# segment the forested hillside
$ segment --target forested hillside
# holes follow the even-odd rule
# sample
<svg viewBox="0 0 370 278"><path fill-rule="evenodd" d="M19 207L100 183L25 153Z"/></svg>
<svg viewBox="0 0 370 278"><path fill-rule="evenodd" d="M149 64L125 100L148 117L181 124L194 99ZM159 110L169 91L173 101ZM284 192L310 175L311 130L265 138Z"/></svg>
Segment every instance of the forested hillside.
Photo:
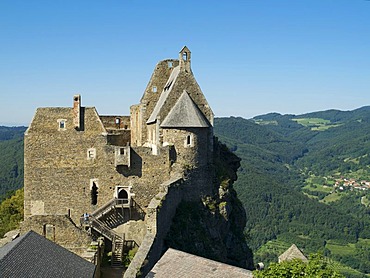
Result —
<svg viewBox="0 0 370 278"><path fill-rule="evenodd" d="M242 160L235 188L247 212L246 234L249 245L255 253L255 261L272 262L294 242L308 254L319 251L337 261L346 277L362 277L361 273L345 267L346 265L365 273L370 273L370 188L366 189L365 181L370 181L369 157L370 149L370 137L368 133L370 129L370 106L351 111L342 111L332 110L301 115L282 115L275 113L259 116L249 120L238 118L215 118L215 132L219 139L228 145Z"/></svg>
<svg viewBox="0 0 370 278"><path fill-rule="evenodd" d="M0 202L12 192L17 189L23 187L23 135L26 129L25 127L6 127L0 126Z"/></svg>

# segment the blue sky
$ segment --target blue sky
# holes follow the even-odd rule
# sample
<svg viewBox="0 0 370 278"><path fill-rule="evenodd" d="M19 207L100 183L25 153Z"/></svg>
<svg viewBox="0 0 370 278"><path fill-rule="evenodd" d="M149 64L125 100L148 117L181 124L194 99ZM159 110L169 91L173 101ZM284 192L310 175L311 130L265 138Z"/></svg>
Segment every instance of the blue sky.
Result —
<svg viewBox="0 0 370 278"><path fill-rule="evenodd" d="M298 114L329 109L350 110L370 104L370 1L360 0L299 0L189 1L82 0L24 0L0 0L0 125L28 125L37 107L56 106L72 106L72 95L81 93L83 106L96 106L100 114L129 114L129 106L138 103L156 64L159 60L178 57L178 52L186 44L192 52L192 69L216 116L241 116L247 118L271 112Z"/></svg>

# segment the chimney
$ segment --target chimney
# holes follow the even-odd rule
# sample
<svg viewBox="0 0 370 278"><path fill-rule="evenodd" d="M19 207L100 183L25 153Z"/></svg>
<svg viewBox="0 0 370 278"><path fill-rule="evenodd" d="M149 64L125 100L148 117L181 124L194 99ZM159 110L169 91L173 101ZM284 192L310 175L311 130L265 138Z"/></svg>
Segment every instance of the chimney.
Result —
<svg viewBox="0 0 370 278"><path fill-rule="evenodd" d="M74 95L73 100L73 124L76 130L80 130L81 126L81 96L79 95Z"/></svg>

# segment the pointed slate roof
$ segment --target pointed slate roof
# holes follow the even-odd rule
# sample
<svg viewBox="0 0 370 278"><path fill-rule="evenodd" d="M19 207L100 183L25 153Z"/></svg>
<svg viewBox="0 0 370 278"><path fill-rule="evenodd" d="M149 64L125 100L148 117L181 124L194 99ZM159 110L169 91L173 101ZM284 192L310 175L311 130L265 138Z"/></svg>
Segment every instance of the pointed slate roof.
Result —
<svg viewBox="0 0 370 278"><path fill-rule="evenodd" d="M31 231L0 248L0 272L2 278L25 277L34 278L47 278L51 277L55 278L62 277L94 277L95 273L95 265L38 234Z"/></svg>
<svg viewBox="0 0 370 278"><path fill-rule="evenodd" d="M300 249L294 244L292 244L292 246L281 255L279 257L279 262L292 260L295 259L299 259L303 261L303 262L307 262L308 260L304 255Z"/></svg>
<svg viewBox="0 0 370 278"><path fill-rule="evenodd" d="M169 127L173 128L180 127L211 127L208 121L198 107L191 98L188 93L184 90L182 94L160 126L165 128Z"/></svg>

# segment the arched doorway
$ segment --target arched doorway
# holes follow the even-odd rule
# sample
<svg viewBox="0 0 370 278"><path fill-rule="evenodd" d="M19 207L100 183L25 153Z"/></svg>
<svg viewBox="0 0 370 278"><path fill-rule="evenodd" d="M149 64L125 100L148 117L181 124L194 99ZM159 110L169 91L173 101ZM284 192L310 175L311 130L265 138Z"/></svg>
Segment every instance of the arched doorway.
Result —
<svg viewBox="0 0 370 278"><path fill-rule="evenodd" d="M122 188L121 188L118 193L118 199L128 199L128 194L126 190Z"/></svg>

